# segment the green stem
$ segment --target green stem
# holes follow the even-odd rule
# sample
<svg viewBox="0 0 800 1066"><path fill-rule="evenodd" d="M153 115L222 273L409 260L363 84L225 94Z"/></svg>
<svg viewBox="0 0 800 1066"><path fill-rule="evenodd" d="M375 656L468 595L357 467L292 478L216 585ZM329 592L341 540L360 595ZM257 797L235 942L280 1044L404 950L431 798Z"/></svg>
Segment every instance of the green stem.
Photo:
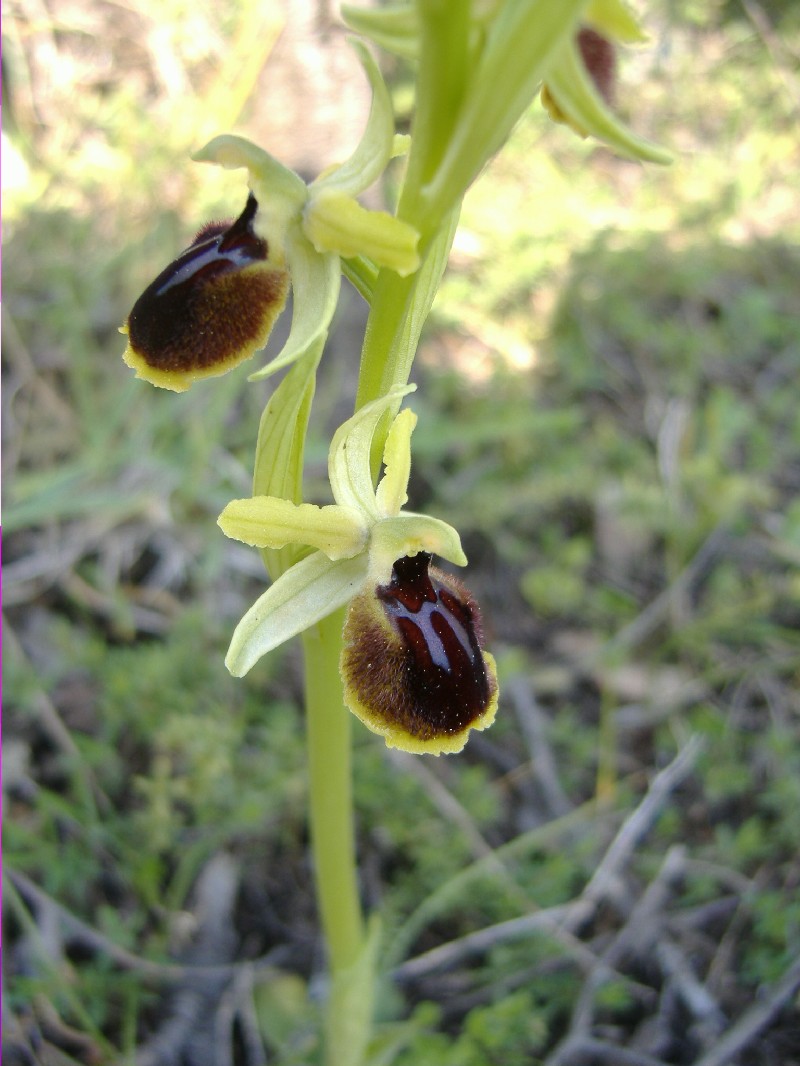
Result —
<svg viewBox="0 0 800 1066"><path fill-rule="evenodd" d="M303 634L310 794L310 827L317 899L329 957L330 985L325 1011L324 1038L324 1058L327 1066L361 1066L365 1057L372 1024L377 940L377 926L367 935L359 900L353 819L351 756L351 715L343 705L339 665L344 617L344 609L340 609Z"/></svg>
<svg viewBox="0 0 800 1066"><path fill-rule="evenodd" d="M351 715L342 702L339 663L344 612L340 609L303 634L310 790L310 824L317 896L323 929L328 947L331 972L334 977L355 962L363 946L364 928L357 886L351 782Z"/></svg>

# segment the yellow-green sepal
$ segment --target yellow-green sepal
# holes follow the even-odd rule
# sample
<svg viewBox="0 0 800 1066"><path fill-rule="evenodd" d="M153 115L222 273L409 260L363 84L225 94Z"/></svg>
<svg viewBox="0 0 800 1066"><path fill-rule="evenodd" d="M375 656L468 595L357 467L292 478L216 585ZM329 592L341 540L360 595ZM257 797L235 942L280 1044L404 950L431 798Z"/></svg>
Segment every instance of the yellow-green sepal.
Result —
<svg viewBox="0 0 800 1066"><path fill-rule="evenodd" d="M391 98L377 64L363 43L351 38L350 43L356 52L369 81L372 92L371 108L363 135L352 155L343 163L326 171L309 185L309 195L312 199L324 189L354 196L371 186L383 173L393 153L395 129Z"/></svg>
<svg viewBox="0 0 800 1066"><path fill-rule="evenodd" d="M249 173L249 184L259 204L259 231L271 241L281 241L290 220L298 215L308 195L307 187L300 177L270 154L245 138L229 133L214 138L191 157L197 162L207 162L229 169L246 168Z"/></svg>
<svg viewBox="0 0 800 1066"><path fill-rule="evenodd" d="M362 586L368 570L368 557L365 552L353 558L332 561L320 550L296 564L279 578L248 610L235 629L225 661L228 670L235 676L243 676L266 653L318 622L353 598Z"/></svg>
<svg viewBox="0 0 800 1066"><path fill-rule="evenodd" d="M435 176L426 190L426 196L438 210L445 210L458 201L490 157L499 149L534 96L538 86L549 73L555 49L575 33L586 0L516 0L501 6L496 16L487 25L486 41L474 72L451 140Z"/></svg>
<svg viewBox="0 0 800 1066"><path fill-rule="evenodd" d="M361 8L346 4L342 5L341 14L346 24L352 29L370 39L383 50L406 59L416 60L419 49L419 30L416 6L412 3L396 3L376 8Z"/></svg>

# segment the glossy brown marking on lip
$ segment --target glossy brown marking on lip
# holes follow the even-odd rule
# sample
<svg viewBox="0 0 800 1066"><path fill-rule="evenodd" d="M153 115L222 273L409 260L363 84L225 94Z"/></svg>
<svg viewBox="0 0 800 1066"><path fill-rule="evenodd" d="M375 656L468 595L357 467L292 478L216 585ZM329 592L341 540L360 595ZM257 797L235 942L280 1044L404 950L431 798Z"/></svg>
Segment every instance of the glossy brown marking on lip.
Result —
<svg viewBox="0 0 800 1066"><path fill-rule="evenodd" d="M486 713L496 696L496 680L483 652L479 609L465 587L456 579L430 566L430 555L422 553L395 562L391 582L355 599L345 629L345 652L343 659L346 683L361 707L352 707L372 728L396 739L401 733L422 744L410 750L422 750L429 740L434 750L436 739L465 735Z"/></svg>
<svg viewBox="0 0 800 1066"><path fill-rule="evenodd" d="M169 383L169 377L187 375L191 379L223 370L243 360L265 344L275 319L285 304L288 285L287 271L270 264L268 242L256 234L252 224L259 206L251 193L243 213L233 224L214 222L200 229L192 244L149 285L134 305L126 325L132 359L125 358L146 378L149 367L157 384ZM160 375L167 375L167 382L160 380Z"/></svg>

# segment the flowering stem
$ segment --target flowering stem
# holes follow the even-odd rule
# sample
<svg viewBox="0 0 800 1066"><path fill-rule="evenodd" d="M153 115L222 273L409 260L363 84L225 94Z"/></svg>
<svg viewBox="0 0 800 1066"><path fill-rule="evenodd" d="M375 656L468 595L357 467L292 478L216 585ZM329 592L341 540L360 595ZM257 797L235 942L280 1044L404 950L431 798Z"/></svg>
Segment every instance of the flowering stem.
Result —
<svg viewBox="0 0 800 1066"><path fill-rule="evenodd" d="M351 715L342 702L339 663L344 613L341 609L303 633L305 669L305 693L307 718L311 840L318 902L333 974L353 964L362 946L364 933L357 885L352 802L351 767Z"/></svg>
<svg viewBox="0 0 800 1066"><path fill-rule="evenodd" d="M421 266L413 276L401 277L389 270L381 270L375 285L362 352L356 404L357 409L387 393L393 387L407 383L420 336L444 272L457 225L460 209L460 203L442 219L437 230L431 235L424 234L421 241ZM376 476L385 438L384 434L377 432L373 441L373 470Z"/></svg>
<svg viewBox="0 0 800 1066"><path fill-rule="evenodd" d="M351 714L343 705L339 664L344 616L343 608L303 633L310 802L310 829L317 900L329 958L330 982L325 1021L325 1062L330 1066L360 1066L369 1036L372 1008L373 976L358 891L352 796L351 750Z"/></svg>

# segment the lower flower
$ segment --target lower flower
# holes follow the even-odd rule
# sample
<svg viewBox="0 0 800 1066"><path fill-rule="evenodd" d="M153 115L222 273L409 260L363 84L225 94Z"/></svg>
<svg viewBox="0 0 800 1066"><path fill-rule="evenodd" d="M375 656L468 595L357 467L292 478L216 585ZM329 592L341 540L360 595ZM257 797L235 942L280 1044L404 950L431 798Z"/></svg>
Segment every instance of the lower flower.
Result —
<svg viewBox="0 0 800 1066"><path fill-rule="evenodd" d="M461 751L472 729L485 730L493 721L497 710L498 690L494 658L483 650L479 608L462 583L430 565L430 554L421 552L395 561L390 584L364 590L351 601L345 626L341 667L346 705L373 731L383 736L388 746L412 752L436 754Z"/></svg>
<svg viewBox="0 0 800 1066"><path fill-rule="evenodd" d="M484 651L479 610L463 584L429 565L433 554L461 566L467 562L456 530L437 518L405 511L411 460L410 440L417 417L408 408L396 415L387 434L383 455L384 474L374 488L370 460L374 436L381 420L414 386L398 387L363 407L334 434L329 451L329 477L335 502L322 507L264 495L230 502L218 520L227 536L263 549L297 545L315 548L286 569L249 609L236 627L225 663L235 676L242 676L265 654L347 604L340 664L346 705L372 730L385 738L386 745L417 753L458 752L464 747L470 730L488 728L497 713L498 689L494 659Z"/></svg>

